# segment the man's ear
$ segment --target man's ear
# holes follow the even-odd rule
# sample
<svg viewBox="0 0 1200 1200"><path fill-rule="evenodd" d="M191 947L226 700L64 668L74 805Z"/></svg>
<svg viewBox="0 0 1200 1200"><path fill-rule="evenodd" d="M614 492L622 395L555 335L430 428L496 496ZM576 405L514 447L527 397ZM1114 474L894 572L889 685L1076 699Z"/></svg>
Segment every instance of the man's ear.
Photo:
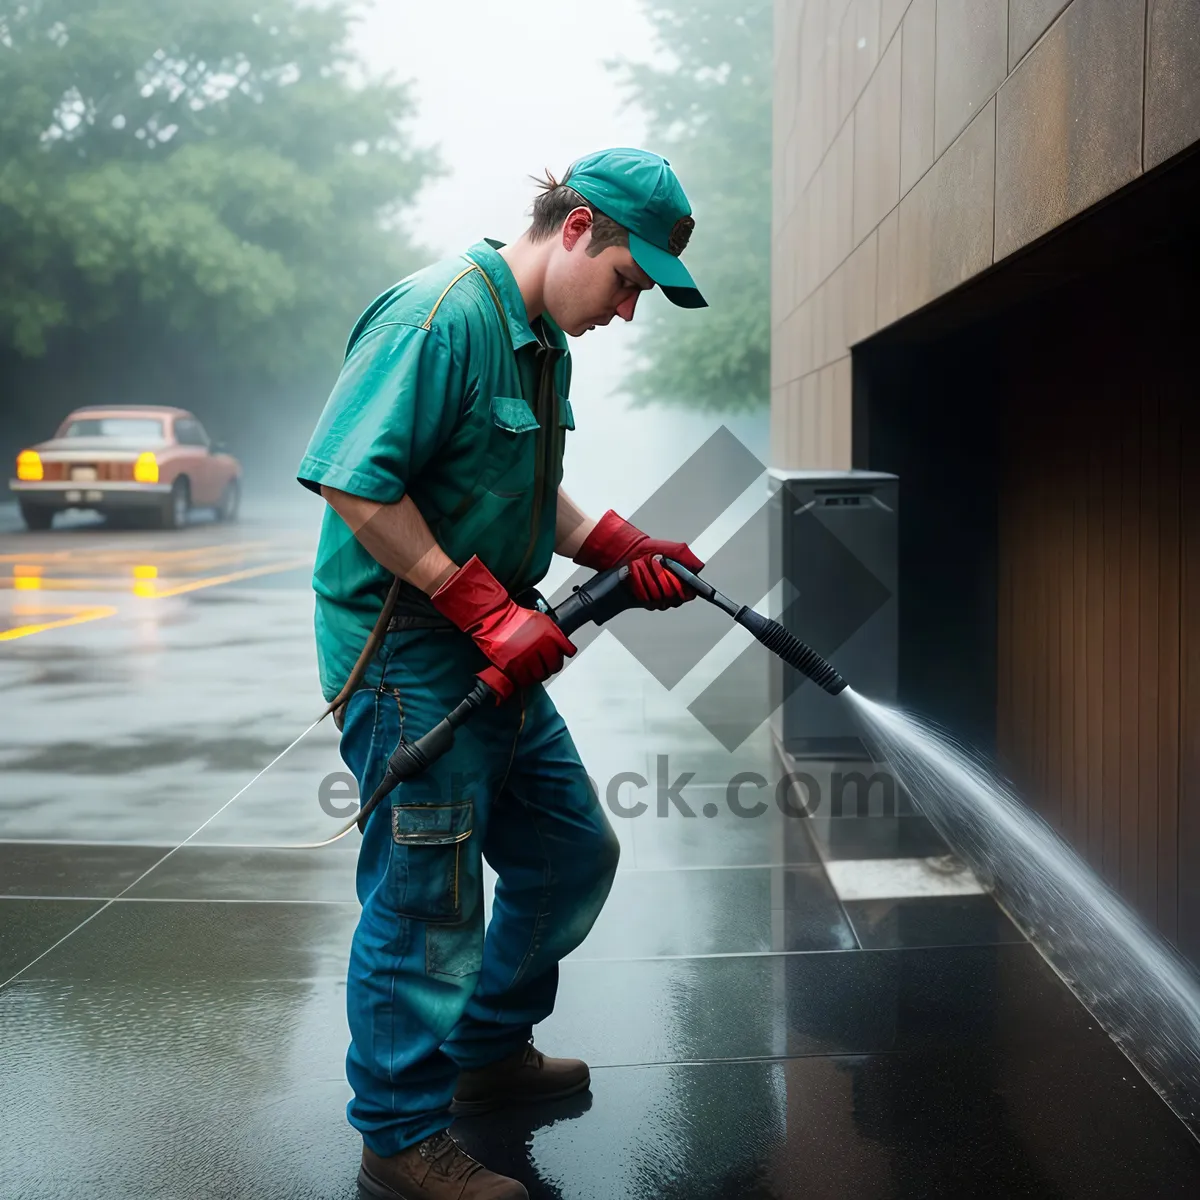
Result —
<svg viewBox="0 0 1200 1200"><path fill-rule="evenodd" d="M579 207L572 211L565 220L562 229L563 248L570 252L586 231L590 230L593 220L590 210L585 207Z"/></svg>

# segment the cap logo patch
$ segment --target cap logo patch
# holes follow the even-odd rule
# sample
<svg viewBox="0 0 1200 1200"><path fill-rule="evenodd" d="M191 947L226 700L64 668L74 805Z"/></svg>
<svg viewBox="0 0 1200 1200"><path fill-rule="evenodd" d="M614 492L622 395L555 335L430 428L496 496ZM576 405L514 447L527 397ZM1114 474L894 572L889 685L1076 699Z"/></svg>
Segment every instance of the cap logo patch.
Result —
<svg viewBox="0 0 1200 1200"><path fill-rule="evenodd" d="M687 245L695 225L694 219L690 216L686 216L679 219L672 228L668 241L668 249L671 254L677 257L682 254Z"/></svg>

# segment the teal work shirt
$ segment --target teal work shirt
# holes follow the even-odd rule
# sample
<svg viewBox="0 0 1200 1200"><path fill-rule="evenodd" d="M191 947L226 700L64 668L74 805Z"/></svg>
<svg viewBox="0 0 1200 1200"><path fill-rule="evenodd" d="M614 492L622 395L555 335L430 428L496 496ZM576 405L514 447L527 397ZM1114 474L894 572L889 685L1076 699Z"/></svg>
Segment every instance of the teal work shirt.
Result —
<svg viewBox="0 0 1200 1200"><path fill-rule="evenodd" d="M317 492L322 484L388 505L410 495L442 549L459 566L476 554L512 595L544 577L554 552L557 493L561 480L566 431L575 428L569 396L571 366L564 333L546 316L540 317L541 340L532 328L515 277L497 250L503 243L487 239L400 282L373 302L352 331L341 371L299 466L298 481ZM322 691L331 700L346 680L378 615L393 577L361 545L341 518L326 506L313 575L317 648ZM408 584L403 597L411 607L429 606L427 597Z"/></svg>

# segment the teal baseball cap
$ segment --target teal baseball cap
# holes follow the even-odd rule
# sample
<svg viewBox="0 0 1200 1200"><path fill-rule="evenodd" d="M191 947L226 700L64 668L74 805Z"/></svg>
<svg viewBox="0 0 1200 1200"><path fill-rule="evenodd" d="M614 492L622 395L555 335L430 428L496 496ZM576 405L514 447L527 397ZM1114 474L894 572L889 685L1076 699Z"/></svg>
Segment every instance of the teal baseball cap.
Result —
<svg viewBox="0 0 1200 1200"><path fill-rule="evenodd" d="M563 183L578 192L585 200L629 231L629 248L634 261L661 289L671 302L684 308L699 308L708 306L680 258L694 227L689 201L667 158L636 148L612 148L589 154L572 164Z"/></svg>

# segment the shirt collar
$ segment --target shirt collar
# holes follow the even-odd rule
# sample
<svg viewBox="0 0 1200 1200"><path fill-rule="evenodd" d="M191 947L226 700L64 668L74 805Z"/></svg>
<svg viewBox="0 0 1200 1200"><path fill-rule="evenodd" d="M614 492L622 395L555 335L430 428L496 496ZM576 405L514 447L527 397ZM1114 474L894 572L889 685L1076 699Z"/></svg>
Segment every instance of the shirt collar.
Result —
<svg viewBox="0 0 1200 1200"><path fill-rule="evenodd" d="M488 237L468 248L467 257L486 272L500 298L505 313L514 350L519 350L528 344L538 344L538 339L531 328L524 300L510 268L498 251L506 244ZM566 335L546 313L542 313L542 319L552 351L566 352Z"/></svg>

